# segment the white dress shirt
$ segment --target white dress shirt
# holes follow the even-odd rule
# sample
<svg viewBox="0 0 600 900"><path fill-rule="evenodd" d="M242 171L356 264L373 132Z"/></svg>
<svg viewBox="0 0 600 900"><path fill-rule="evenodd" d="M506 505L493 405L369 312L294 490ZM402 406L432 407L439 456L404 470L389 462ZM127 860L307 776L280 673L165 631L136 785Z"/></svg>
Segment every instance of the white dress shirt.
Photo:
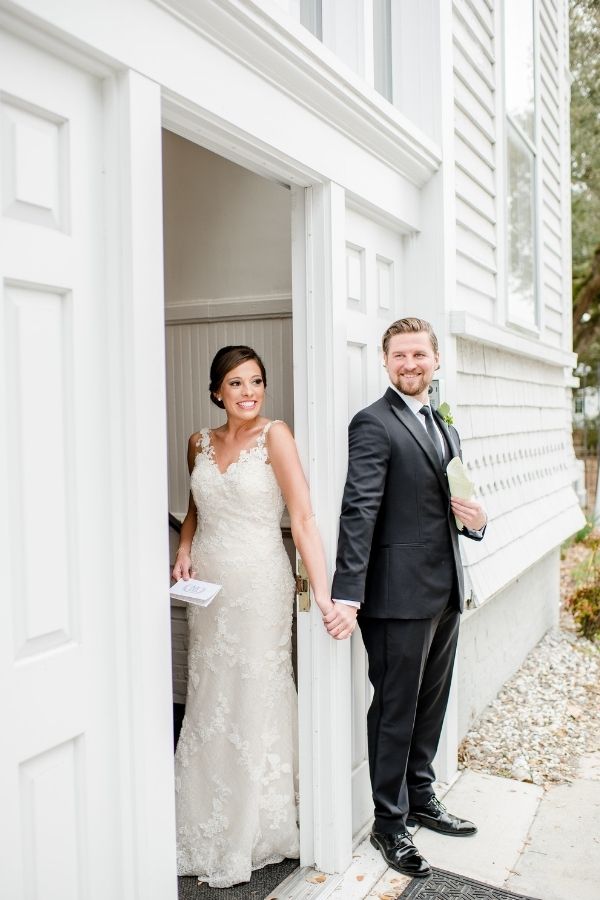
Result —
<svg viewBox="0 0 600 900"><path fill-rule="evenodd" d="M428 435L425 416L420 413L420 409L425 405L430 405L428 401L424 403L412 396L406 395L399 391L392 383L390 386L402 399L414 415ZM432 413L432 419L442 453L442 459L446 454L446 448L444 439L435 417Z"/></svg>

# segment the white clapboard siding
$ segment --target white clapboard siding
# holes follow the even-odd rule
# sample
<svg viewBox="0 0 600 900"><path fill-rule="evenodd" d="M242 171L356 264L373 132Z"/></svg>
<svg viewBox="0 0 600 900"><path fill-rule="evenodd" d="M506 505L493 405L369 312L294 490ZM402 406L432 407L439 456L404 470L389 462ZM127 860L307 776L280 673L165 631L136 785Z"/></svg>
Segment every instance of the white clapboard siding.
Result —
<svg viewBox="0 0 600 900"><path fill-rule="evenodd" d="M453 32L455 168L456 213L456 305L484 319L493 320L497 297L496 270L496 228L495 81L496 77L493 14L489 4L480 0L456 0L453 4Z"/></svg>
<svg viewBox="0 0 600 900"><path fill-rule="evenodd" d="M189 476L187 465L187 440L191 434L203 427L216 427L224 422L224 413L210 401L208 389L210 364L215 353L220 347L230 344L247 344L254 348L264 361L267 373L267 392L263 412L268 418L281 418L293 427L292 323L291 314L283 313L275 318L220 319L215 316L206 321L168 322L166 329L167 408L168 422L169 492L169 508L176 516L186 512L188 500Z"/></svg>
<svg viewBox="0 0 600 900"><path fill-rule="evenodd" d="M477 601L484 602L568 536L583 521L572 486L574 460L570 435L569 404L562 367L460 339L457 348L456 421L462 437L464 456L489 515L490 527L483 543L464 541L463 553ZM495 185L504 181L495 166L503 165L503 128L496 129L496 95L503 68L495 62L503 47L495 30L501 19L490 0L453 0L454 129L456 217L456 305L480 318L494 322L499 304L496 249L506 236L497 230L501 200ZM564 1L540 0L537 9L537 192L541 341L555 347L564 347L565 305L569 300L565 280L565 180L566 129L561 126L561 94L566 43Z"/></svg>
<svg viewBox="0 0 600 900"><path fill-rule="evenodd" d="M462 339L457 344L457 396L459 400L455 414L456 424L461 434L464 460L488 514L490 524L484 542L463 541L463 555L476 599L480 603L490 598L581 526L583 519L572 485L573 455L562 368Z"/></svg>

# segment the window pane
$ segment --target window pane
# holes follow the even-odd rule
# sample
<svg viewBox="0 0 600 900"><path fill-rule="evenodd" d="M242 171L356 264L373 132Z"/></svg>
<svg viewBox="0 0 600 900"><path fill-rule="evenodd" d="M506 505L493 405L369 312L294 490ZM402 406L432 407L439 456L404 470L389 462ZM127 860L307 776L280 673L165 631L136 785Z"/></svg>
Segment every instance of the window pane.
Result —
<svg viewBox="0 0 600 900"><path fill-rule="evenodd" d="M300 5L300 18L301 24L320 40L322 40L322 0L301 0Z"/></svg>
<svg viewBox="0 0 600 900"><path fill-rule="evenodd" d="M387 99L392 101L391 34L391 0L373 0L373 40L374 62L374 88Z"/></svg>
<svg viewBox="0 0 600 900"><path fill-rule="evenodd" d="M508 306L509 318L532 325L536 325L535 282L534 162L533 155L515 131L509 125L507 145L508 215Z"/></svg>
<svg viewBox="0 0 600 900"><path fill-rule="evenodd" d="M505 29L504 33L505 51L505 75L506 111L529 138L534 139L534 43L533 20L533 0L505 0Z"/></svg>

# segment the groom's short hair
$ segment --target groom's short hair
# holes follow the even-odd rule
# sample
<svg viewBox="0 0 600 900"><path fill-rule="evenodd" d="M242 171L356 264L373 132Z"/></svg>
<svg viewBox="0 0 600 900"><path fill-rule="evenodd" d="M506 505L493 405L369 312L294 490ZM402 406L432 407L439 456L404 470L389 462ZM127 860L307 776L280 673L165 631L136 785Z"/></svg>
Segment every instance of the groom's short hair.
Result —
<svg viewBox="0 0 600 900"><path fill-rule="evenodd" d="M394 335L402 333L416 333L425 332L429 335L434 353L439 353L439 347L437 337L431 325L428 321L414 317L405 317L394 322L388 327L383 336L382 341L383 353L387 356L390 340Z"/></svg>

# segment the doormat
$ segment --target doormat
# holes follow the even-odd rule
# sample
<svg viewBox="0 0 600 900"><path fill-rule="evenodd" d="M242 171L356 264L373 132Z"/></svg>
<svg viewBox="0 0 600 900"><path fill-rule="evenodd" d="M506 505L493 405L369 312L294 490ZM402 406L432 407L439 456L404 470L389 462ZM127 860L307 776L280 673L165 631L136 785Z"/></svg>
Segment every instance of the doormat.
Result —
<svg viewBox="0 0 600 900"><path fill-rule="evenodd" d="M178 900L262 900L300 865L298 859L284 859L281 863L269 865L253 872L250 882L245 883L226 888L211 888L205 883L199 885L197 877L182 876L178 878Z"/></svg>
<svg viewBox="0 0 600 900"><path fill-rule="evenodd" d="M454 900L537 900L534 898L528 897L474 880L457 874L434 868L430 877L425 879L413 879L403 893L399 895L399 900Z"/></svg>

